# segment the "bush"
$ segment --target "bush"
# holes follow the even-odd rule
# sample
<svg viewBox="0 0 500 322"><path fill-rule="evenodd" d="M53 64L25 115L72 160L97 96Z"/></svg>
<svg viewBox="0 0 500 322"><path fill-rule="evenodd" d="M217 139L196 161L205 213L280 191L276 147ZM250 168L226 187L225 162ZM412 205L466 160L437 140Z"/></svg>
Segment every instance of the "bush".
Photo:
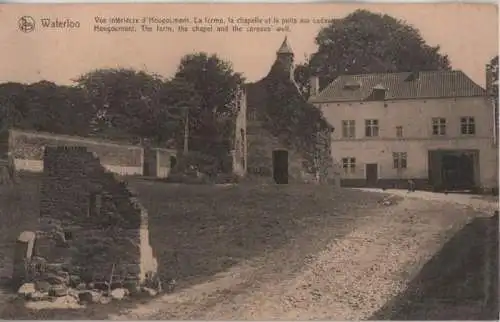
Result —
<svg viewBox="0 0 500 322"><path fill-rule="evenodd" d="M181 173L193 176L197 176L197 172L209 175L216 173L219 164L218 160L214 157L209 155L198 152L190 152L181 156L175 167L172 169L172 173Z"/></svg>
<svg viewBox="0 0 500 322"><path fill-rule="evenodd" d="M230 171L230 166L228 166L229 158L218 158L198 152L189 152L189 153L180 157L180 159L169 175L165 180L166 182L175 183L197 184L218 183L234 183L239 181L239 177Z"/></svg>

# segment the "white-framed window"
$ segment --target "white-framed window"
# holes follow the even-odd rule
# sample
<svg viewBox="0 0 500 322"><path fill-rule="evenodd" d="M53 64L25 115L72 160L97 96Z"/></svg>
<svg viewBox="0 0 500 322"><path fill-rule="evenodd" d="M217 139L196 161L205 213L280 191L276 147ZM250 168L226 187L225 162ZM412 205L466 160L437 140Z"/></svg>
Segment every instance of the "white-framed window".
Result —
<svg viewBox="0 0 500 322"><path fill-rule="evenodd" d="M378 120L374 119L367 119L369 120L365 120L365 136L368 137L377 137L379 134L379 124Z"/></svg>
<svg viewBox="0 0 500 322"><path fill-rule="evenodd" d="M400 138L403 137L403 127L401 126L396 126L396 137Z"/></svg>
<svg viewBox="0 0 500 322"><path fill-rule="evenodd" d="M433 135L442 136L446 135L446 119L444 118L433 118L432 121L432 133Z"/></svg>
<svg viewBox="0 0 500 322"><path fill-rule="evenodd" d="M393 168L398 169L406 169L407 167L407 153L405 152L394 152L393 155Z"/></svg>
<svg viewBox="0 0 500 322"><path fill-rule="evenodd" d="M460 120L460 130L462 135L474 135L475 133L475 122L474 117L461 117Z"/></svg>
<svg viewBox="0 0 500 322"><path fill-rule="evenodd" d="M342 158L342 165L344 172L344 173L348 174L350 173L354 173L356 169L356 159L353 157L344 157L346 158Z"/></svg>
<svg viewBox="0 0 500 322"><path fill-rule="evenodd" d="M345 138L355 138L355 120L343 120L342 123L342 137Z"/></svg>

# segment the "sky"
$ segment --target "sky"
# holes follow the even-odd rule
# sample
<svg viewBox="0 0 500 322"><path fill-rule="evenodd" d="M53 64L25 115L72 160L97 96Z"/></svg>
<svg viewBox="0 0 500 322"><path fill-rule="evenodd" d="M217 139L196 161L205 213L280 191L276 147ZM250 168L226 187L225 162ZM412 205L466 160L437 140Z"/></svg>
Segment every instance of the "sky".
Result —
<svg viewBox="0 0 500 322"><path fill-rule="evenodd" d="M449 3L433 4L341 3L287 4L206 4L0 4L0 44L0 83L9 81L31 83L44 79L59 84L71 84L73 79L86 72L100 68L133 68L159 74L165 77L173 77L182 56L186 54L203 51L216 54L223 59L231 61L235 71L243 73L247 80L255 81L265 76L275 58L276 52L282 41L287 36L298 63L317 49L313 39L324 24L312 20L340 18L359 8L390 15L405 21L418 29L429 45L441 45L441 53L448 54L453 68L462 70L478 84L484 86L485 80L485 64L498 53L498 7L491 4L471 4ZM274 29L270 32L195 32L191 30L195 18L203 20L211 17L213 22L241 18L278 19L280 23L271 25ZM171 18L189 17L188 32L158 32L155 24L147 24L153 31L141 31L142 17ZM108 22L97 24L96 17L110 18L115 17L129 17L139 19L135 26L137 32L94 32L95 25L102 27L110 26ZM79 22L79 28L42 28L42 19ZM22 32L19 27L19 19L22 15L32 17L36 25L32 32ZM279 25L291 27L287 32L275 30ZM292 23L294 19L309 19L309 23ZM197 26L209 26L208 21ZM289 19L282 25L283 19Z"/></svg>

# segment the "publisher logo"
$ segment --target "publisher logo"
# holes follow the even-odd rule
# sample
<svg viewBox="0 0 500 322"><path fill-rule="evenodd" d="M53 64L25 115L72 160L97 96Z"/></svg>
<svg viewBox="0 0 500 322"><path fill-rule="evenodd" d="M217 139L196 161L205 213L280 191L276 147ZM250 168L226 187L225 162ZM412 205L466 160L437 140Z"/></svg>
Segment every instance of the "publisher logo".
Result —
<svg viewBox="0 0 500 322"><path fill-rule="evenodd" d="M35 27L35 21L33 17L29 16L24 16L20 18L19 17L18 25L19 29L23 32L28 33L34 31Z"/></svg>

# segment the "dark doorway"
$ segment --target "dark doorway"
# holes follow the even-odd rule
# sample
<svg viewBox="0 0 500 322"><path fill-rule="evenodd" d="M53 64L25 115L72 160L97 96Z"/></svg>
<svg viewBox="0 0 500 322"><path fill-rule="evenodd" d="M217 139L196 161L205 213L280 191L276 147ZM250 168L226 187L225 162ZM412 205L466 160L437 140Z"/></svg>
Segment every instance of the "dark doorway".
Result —
<svg viewBox="0 0 500 322"><path fill-rule="evenodd" d="M366 164L366 185L369 186L376 186L378 181L378 166L376 163L372 163L370 164Z"/></svg>
<svg viewBox="0 0 500 322"><path fill-rule="evenodd" d="M143 165L143 175L146 176L150 176L151 174L150 164L146 158L144 158Z"/></svg>
<svg viewBox="0 0 500 322"><path fill-rule="evenodd" d="M476 178L475 162L477 162L479 157L478 151L458 150L437 150L435 151L429 151L429 179L432 186L437 190L459 191L460 190L470 190L475 188Z"/></svg>
<svg viewBox="0 0 500 322"><path fill-rule="evenodd" d="M170 169L173 169L177 164L177 160L176 156L170 156Z"/></svg>
<svg viewBox="0 0 500 322"><path fill-rule="evenodd" d="M273 176L275 183L280 184L288 184L288 150L274 150L273 153Z"/></svg>
<svg viewBox="0 0 500 322"><path fill-rule="evenodd" d="M467 155L463 153L461 154L456 154L444 155L442 160L442 164L443 180L445 187L449 190L464 190L473 188L474 184L474 178L473 163L472 158Z"/></svg>
<svg viewBox="0 0 500 322"><path fill-rule="evenodd" d="M156 169L157 163L157 154L156 150L150 148L146 148L142 151L144 151L143 164L143 175L146 176L150 176L155 177L157 174L157 167Z"/></svg>

